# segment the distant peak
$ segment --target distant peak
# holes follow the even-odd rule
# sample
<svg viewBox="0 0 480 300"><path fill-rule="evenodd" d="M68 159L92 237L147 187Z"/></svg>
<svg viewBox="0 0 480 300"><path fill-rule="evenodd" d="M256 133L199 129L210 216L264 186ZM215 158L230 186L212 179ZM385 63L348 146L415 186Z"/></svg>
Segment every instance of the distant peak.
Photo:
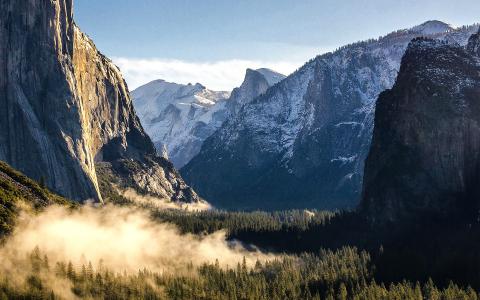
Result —
<svg viewBox="0 0 480 300"><path fill-rule="evenodd" d="M142 85L136 88L133 92L147 88L149 88L153 86L164 86L169 84L169 83L162 79L156 79Z"/></svg>
<svg viewBox="0 0 480 300"><path fill-rule="evenodd" d="M206 89L206 87L200 83L196 83L195 86L196 87L200 89Z"/></svg>
<svg viewBox="0 0 480 300"><path fill-rule="evenodd" d="M276 73L278 73L268 68L258 68L260 69L257 69L255 70L261 73L264 72Z"/></svg>
<svg viewBox="0 0 480 300"><path fill-rule="evenodd" d="M450 25L442 21L436 20L429 20L418 26L442 26L449 27Z"/></svg>
<svg viewBox="0 0 480 300"><path fill-rule="evenodd" d="M150 82L151 83L165 83L166 81L162 79L157 79Z"/></svg>
<svg viewBox="0 0 480 300"><path fill-rule="evenodd" d="M260 68L255 70L248 68L247 68L246 72L245 81L250 75L255 74L259 74L268 82L269 86L272 86L285 78L286 78L286 76L282 74L267 68Z"/></svg>
<svg viewBox="0 0 480 300"><path fill-rule="evenodd" d="M429 20L417 26L413 27L410 31L428 35L441 33L454 29L453 27L446 23L441 21L435 20Z"/></svg>

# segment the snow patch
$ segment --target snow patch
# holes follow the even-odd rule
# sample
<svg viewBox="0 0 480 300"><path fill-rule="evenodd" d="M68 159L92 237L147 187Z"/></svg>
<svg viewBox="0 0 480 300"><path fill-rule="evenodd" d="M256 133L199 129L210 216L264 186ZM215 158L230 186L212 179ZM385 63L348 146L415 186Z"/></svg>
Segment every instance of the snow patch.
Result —
<svg viewBox="0 0 480 300"><path fill-rule="evenodd" d="M355 155L347 157L341 156L336 157L338 158L331 159L331 162L339 162L343 165L348 163L352 163L356 160L357 156L358 155Z"/></svg>

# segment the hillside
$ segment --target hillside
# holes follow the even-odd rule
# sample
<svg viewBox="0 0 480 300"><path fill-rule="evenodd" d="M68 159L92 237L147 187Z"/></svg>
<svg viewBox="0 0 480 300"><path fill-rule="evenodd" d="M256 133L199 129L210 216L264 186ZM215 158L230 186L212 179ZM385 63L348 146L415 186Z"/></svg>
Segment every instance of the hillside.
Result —
<svg viewBox="0 0 480 300"><path fill-rule="evenodd" d="M0 161L0 236L7 234L14 228L15 223L15 219L18 215L21 209L28 209L39 210L53 204L61 205L74 206L73 202L66 199L51 192L40 184L30 179L21 173L15 170L4 162Z"/></svg>

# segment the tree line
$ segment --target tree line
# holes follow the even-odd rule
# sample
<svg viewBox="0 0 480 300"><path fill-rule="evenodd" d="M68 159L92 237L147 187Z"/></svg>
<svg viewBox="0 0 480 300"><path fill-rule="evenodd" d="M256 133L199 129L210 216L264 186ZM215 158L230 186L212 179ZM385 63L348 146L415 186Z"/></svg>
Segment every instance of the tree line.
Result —
<svg viewBox="0 0 480 300"><path fill-rule="evenodd" d="M424 283L404 281L387 285L375 282L372 275L372 267L369 254L352 247L344 247L336 251L322 250L315 254L306 254L265 262L258 261L254 267L248 267L244 261L231 267L221 268L217 262L204 264L192 270L192 274L157 273L144 269L135 274L129 274L125 272L115 272L101 266L94 270L91 263L77 267L70 262L61 262L51 263L49 258L36 247L18 266L25 274L23 280L12 280L7 273L0 274L0 299L62 299L66 297L78 297L84 299L222 299L279 299L327 299L331 300L362 299L478 299L478 295L471 287L463 288L451 283L446 288L438 288L431 279ZM59 282L63 283L63 289L58 288Z"/></svg>

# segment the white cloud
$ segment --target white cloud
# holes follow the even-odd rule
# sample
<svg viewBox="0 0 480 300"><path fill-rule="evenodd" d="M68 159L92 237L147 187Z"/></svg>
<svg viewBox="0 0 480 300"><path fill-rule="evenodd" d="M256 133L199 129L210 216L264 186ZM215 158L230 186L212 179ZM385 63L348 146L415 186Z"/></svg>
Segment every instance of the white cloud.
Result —
<svg viewBox="0 0 480 300"><path fill-rule="evenodd" d="M283 74L288 75L304 64L306 61L285 61L269 62L246 60L228 60L212 62L193 62L178 60L156 58L148 59L141 59L117 57L112 60L121 70L131 90L136 88L153 80L162 79L171 82L186 84L189 83L200 83L214 90L222 90L229 91L240 85L243 80L246 69L269 68Z"/></svg>

